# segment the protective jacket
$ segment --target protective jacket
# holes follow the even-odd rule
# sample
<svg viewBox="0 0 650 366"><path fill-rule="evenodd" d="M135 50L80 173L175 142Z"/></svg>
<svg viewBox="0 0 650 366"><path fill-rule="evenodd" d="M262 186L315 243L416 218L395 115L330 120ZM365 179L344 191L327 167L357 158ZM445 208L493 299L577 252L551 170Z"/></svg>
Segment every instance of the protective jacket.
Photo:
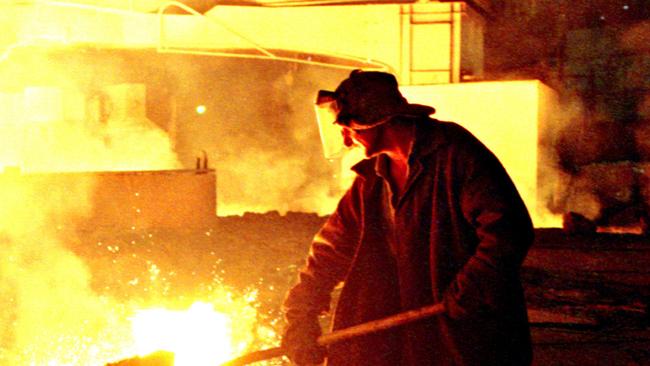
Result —
<svg viewBox="0 0 650 366"><path fill-rule="evenodd" d="M532 357L530 333L519 270L533 239L533 229L529 215L513 183L496 157L469 132L457 124L425 118L417 122L409 162L409 176L401 197L395 194L387 178L387 157L382 155L362 161L353 167L358 175L334 212L314 238L306 265L300 272L299 281L289 292L284 304L288 322L328 311L333 289L343 281L333 320L335 330L439 302L446 303L447 314L397 328L343 342L329 347L327 364L331 366L459 365L529 365Z"/></svg>

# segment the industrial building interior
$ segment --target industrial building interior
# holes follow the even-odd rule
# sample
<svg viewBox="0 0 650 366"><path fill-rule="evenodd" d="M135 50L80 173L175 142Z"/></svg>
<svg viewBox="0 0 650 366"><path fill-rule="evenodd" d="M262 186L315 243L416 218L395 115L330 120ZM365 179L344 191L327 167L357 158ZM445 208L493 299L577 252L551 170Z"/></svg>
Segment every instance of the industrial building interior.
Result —
<svg viewBox="0 0 650 366"><path fill-rule="evenodd" d="M324 153L313 107L316 91L334 88L355 69L388 71L396 75L408 101L436 107L436 119L458 122L478 137L502 160L533 218L536 237L522 270L534 345L534 365L650 365L650 2L646 0L470 0L466 1L248 0L67 0L7 0L0 3L0 196L0 300L0 365L216 365L246 353L279 345L283 322L280 305L303 263L312 239L351 182L350 166L362 158L354 149L329 157ZM288 365L288 358L276 357L259 364Z"/></svg>

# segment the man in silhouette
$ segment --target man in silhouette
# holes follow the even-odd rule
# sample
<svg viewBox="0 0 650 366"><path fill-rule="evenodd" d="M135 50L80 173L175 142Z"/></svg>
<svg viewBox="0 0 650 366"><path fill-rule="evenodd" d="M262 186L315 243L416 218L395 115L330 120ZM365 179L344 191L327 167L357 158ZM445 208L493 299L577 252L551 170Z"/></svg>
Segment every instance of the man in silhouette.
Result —
<svg viewBox="0 0 650 366"><path fill-rule="evenodd" d="M519 269L533 240L533 229L529 215L514 185L499 161L480 141L458 124L431 119L432 107L409 103L400 93L395 77L388 73L355 71L332 92L320 92L318 104L332 112L331 122L339 125L346 145L359 144L367 157L352 168L358 176L340 201L337 208L314 238L305 267L300 271L298 283L288 292L284 305L287 322L283 343L292 361L299 365L321 364L325 359L330 366L465 365L529 365L532 357L530 334ZM436 303L444 303L444 314L385 331L359 337L323 348L316 341L321 332L319 316L329 311L332 291L342 282L331 329L336 330Z"/></svg>

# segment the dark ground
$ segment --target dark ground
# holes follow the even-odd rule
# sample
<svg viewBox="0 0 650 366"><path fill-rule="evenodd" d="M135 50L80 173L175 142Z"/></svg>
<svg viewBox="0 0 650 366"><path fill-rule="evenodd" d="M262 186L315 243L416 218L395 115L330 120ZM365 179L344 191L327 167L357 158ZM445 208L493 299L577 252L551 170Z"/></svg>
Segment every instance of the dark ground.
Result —
<svg viewBox="0 0 650 366"><path fill-rule="evenodd" d="M87 261L93 275L93 286L97 292L125 299L162 297L190 301L209 292L216 286L225 285L238 290L258 289L259 322L280 332L283 325L279 309L285 292L293 283L297 269L302 266L311 238L326 218L315 215L292 213L282 216L275 213L216 218L210 228L189 231L149 230L143 231L106 229L82 233L83 239L72 249ZM535 347L535 365L650 365L650 238L629 234L594 234L583 236L568 236L559 229L536 229L536 241L524 265L523 274ZM159 273L156 283L146 280L153 263Z"/></svg>

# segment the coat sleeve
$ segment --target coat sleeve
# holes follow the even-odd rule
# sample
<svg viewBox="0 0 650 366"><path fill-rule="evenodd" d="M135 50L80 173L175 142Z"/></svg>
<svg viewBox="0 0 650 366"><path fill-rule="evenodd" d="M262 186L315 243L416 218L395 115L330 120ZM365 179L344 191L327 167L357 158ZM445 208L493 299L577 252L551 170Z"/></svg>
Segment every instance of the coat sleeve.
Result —
<svg viewBox="0 0 650 366"><path fill-rule="evenodd" d="M461 268L444 294L444 300L449 315L453 318L477 315L481 313L506 311L510 308L509 301L518 296L519 271L527 252L533 241L534 232L529 214L516 188L498 159L484 146L476 140L458 153L457 166L460 186L458 191L461 211L477 246L469 249L472 253L468 260Z"/></svg>
<svg viewBox="0 0 650 366"><path fill-rule="evenodd" d="M321 314L329 311L331 293L336 285L344 280L359 242L362 224L361 216L362 204L360 187L362 183L359 177L353 184L340 201L335 211L315 236L312 242L305 266L300 270L297 283L288 293L283 304L283 309L288 321Z"/></svg>

